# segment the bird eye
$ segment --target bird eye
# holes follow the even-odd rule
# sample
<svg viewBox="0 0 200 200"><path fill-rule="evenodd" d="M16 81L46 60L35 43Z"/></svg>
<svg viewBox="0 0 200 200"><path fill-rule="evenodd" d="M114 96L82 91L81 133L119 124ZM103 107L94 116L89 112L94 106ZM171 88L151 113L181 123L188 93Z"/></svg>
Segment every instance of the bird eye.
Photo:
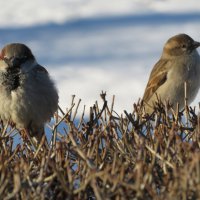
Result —
<svg viewBox="0 0 200 200"><path fill-rule="evenodd" d="M187 46L184 44L182 44L181 48L184 49L186 49Z"/></svg>

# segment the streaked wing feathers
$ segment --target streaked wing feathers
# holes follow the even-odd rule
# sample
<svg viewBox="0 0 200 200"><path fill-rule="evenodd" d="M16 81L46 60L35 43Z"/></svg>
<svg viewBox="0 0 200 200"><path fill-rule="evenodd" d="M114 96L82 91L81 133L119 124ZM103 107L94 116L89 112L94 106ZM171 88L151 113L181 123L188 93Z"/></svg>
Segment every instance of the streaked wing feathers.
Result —
<svg viewBox="0 0 200 200"><path fill-rule="evenodd" d="M161 85L165 83L167 79L167 75L170 67L170 61L168 60L160 59L155 65L150 75L150 77L144 93L143 100L146 102L148 102L153 95Z"/></svg>

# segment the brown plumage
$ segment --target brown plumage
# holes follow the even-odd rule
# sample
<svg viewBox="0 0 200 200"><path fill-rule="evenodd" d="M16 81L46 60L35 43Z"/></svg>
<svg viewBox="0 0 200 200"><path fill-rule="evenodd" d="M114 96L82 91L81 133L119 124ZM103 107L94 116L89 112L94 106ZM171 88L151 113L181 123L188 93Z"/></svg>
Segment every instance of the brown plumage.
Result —
<svg viewBox="0 0 200 200"><path fill-rule="evenodd" d="M153 110L154 104L157 100L157 96L163 101L168 101L175 106L178 102L181 110L184 105L184 84L186 81L188 88L188 102L191 103L195 97L198 91L200 84L200 57L196 49L196 48L200 46L200 43L195 41L189 36L185 34L179 34L169 39L164 46L162 55L159 61L155 65L152 70L144 93L143 100L146 106L146 111L150 114Z"/></svg>

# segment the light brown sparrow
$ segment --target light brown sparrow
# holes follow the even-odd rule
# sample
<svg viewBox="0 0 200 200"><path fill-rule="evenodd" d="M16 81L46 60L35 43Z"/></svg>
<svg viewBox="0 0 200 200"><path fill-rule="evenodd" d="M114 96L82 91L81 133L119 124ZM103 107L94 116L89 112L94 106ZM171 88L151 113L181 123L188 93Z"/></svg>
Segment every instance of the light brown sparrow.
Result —
<svg viewBox="0 0 200 200"><path fill-rule="evenodd" d="M16 128L20 130L25 129L28 131L31 136L35 136L40 139L44 132L44 125L54 114L57 109L58 105L58 94L57 90L46 69L38 64L30 49L26 45L18 43L7 44L1 51L0 56L0 116L4 123L10 120L10 121L16 125Z"/></svg>
<svg viewBox="0 0 200 200"><path fill-rule="evenodd" d="M150 77L145 90L143 98L145 105L146 112L149 113L153 112L154 104L158 97L162 102L169 101L174 107L179 103L180 110L184 108L184 95L185 97L184 88L185 81L187 85L187 93L188 105L192 102L197 94L200 86L200 57L196 49L200 46L200 43L195 41L189 36L185 34L180 34L172 37L168 40L164 46L162 54L160 60L156 63L151 72Z"/></svg>

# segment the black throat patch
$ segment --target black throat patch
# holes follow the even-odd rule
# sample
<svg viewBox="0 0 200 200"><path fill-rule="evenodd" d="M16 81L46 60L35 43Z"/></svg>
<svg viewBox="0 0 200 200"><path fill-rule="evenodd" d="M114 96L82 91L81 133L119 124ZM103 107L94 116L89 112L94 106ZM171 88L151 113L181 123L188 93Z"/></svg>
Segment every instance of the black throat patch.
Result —
<svg viewBox="0 0 200 200"><path fill-rule="evenodd" d="M20 72L19 68L9 68L6 73L3 74L3 79L2 84L10 91L16 90L20 85Z"/></svg>

